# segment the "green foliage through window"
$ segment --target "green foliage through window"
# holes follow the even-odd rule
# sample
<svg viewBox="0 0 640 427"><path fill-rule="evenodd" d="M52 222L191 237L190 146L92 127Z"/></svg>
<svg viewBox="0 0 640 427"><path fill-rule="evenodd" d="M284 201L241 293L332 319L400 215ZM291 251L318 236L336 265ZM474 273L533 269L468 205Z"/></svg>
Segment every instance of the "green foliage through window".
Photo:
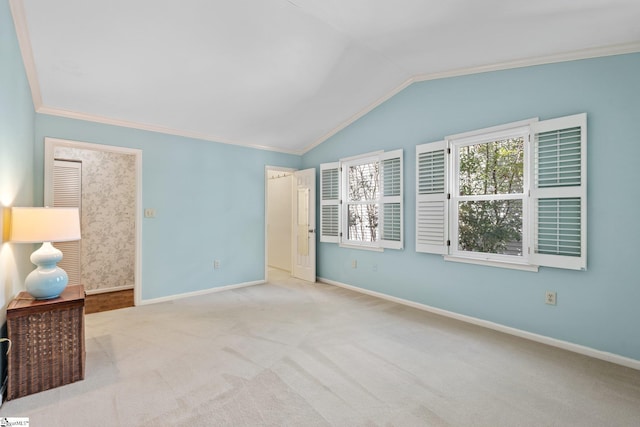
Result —
<svg viewBox="0 0 640 427"><path fill-rule="evenodd" d="M517 137L464 146L460 147L458 152L459 158L459 195L462 199L458 204L458 250L510 255L522 255L523 202L522 197L524 185L524 137Z"/></svg>

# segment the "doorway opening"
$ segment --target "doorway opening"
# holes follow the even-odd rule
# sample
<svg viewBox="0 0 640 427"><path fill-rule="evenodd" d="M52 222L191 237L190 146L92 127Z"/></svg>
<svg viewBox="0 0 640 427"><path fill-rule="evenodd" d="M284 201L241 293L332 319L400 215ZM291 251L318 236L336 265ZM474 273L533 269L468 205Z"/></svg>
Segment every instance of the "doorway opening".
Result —
<svg viewBox="0 0 640 427"><path fill-rule="evenodd" d="M293 277L311 282L316 282L316 268L315 199L315 169L297 170L267 166L265 172L265 278L270 281L275 274L279 278Z"/></svg>
<svg viewBox="0 0 640 427"><path fill-rule="evenodd" d="M61 169L69 166L74 162L81 164L79 204L75 205L80 208L82 237L76 281L85 286L87 313L140 304L141 297L141 176L142 154L141 150L49 138L45 138L44 177L44 205L53 206L68 202L61 197L69 188L69 174L62 173L63 178L59 178Z"/></svg>
<svg viewBox="0 0 640 427"><path fill-rule="evenodd" d="M273 280L277 278L287 278L291 276L292 268L292 232L293 210L292 202L293 176L293 170L287 168L267 167L266 172L266 245L265 276L267 280Z"/></svg>

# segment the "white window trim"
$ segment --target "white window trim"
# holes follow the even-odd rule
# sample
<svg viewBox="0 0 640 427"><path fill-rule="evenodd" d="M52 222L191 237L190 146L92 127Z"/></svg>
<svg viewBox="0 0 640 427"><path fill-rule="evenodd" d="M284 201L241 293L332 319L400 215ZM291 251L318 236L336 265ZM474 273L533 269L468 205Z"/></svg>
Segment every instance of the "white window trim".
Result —
<svg viewBox="0 0 640 427"><path fill-rule="evenodd" d="M376 152L358 156L353 156L349 158L340 160L341 188L342 193L341 202L341 231L342 235L338 244L342 247L369 249L381 249L379 245L380 236L379 233L379 226L376 232L378 235L378 239L372 242L364 241L349 240L348 235L348 219L349 205L370 204L378 204L378 216L380 217L381 213L380 204L380 195L377 199L358 202L352 202L348 201L349 187L348 171L350 167L370 163L378 163L379 170L380 156L381 152Z"/></svg>
<svg viewBox="0 0 640 427"><path fill-rule="evenodd" d="M506 261L499 261L488 259L475 258L470 256L466 257L461 257L450 255L445 255L444 258L445 261L455 262L486 266L503 268L534 272L538 272L539 266L526 263L522 263Z"/></svg>
<svg viewBox="0 0 640 427"><path fill-rule="evenodd" d="M503 134L507 135L514 132L512 131L519 128L528 128L540 118L535 117L527 119L500 125L454 134L445 137L446 140L453 140L468 139L472 141L480 141L484 140L483 136L489 133Z"/></svg>
<svg viewBox="0 0 640 427"><path fill-rule="evenodd" d="M325 163L320 165L321 180L321 216L320 241L326 243L337 243L340 247L381 252L385 249L403 249L404 239L404 212L403 155L403 149L385 152L377 151L355 156L347 157L333 163ZM348 203L345 196L348 192L348 167L352 165L372 162L377 162L379 166L379 194L375 202L378 206L379 211L377 238L376 242L362 242L347 240L348 230ZM340 192L339 199L323 200L323 175L325 171L329 173L338 171ZM333 225L337 221L339 225L339 236L325 235L323 228L324 220L322 208L326 206L338 206L338 217L328 216L334 220L326 222ZM392 194L385 194L385 170L391 171L391 184ZM390 228L385 230L385 219L389 221ZM385 218L385 205L391 209ZM390 169L384 169L388 163Z"/></svg>
<svg viewBox="0 0 640 427"><path fill-rule="evenodd" d="M351 243L347 243L340 241L339 246L339 247L346 248L355 249L366 250L376 252L384 252L384 248L377 246L367 245L363 245Z"/></svg>
<svg viewBox="0 0 640 427"><path fill-rule="evenodd" d="M451 243L449 251L450 260L469 260L474 263L488 264L501 266L528 265L529 229L528 193L529 189L529 162L527 161L529 154L530 127L537 119L533 118L526 120L492 127L454 135L446 138L450 152L450 160L451 166L449 180L450 186L449 215L450 239ZM462 147L516 137L524 137L523 178L523 192L515 194L484 195L470 196L460 196L459 179L459 151ZM497 200L510 200L522 200L522 255L509 255L464 251L457 248L459 219L458 214L458 203L464 201Z"/></svg>
<svg viewBox="0 0 640 427"><path fill-rule="evenodd" d="M416 252L439 254L447 261L459 262L538 272L539 266L578 270L586 270L587 248L587 113L573 115L540 121L536 118L449 136L444 140L416 146ZM529 136L525 141L523 188L527 207L523 206L523 240L528 241L523 247L523 257L486 259L489 254L464 252L462 257L452 250L451 219L455 216L448 212L454 203L450 194L456 191L457 181L454 172L459 169L452 160L451 144L459 143L464 137L468 142L477 137L486 141L482 136L492 132L498 133L520 127L527 127ZM536 161L538 154L538 136L544 134L545 146L562 150L578 150L579 160L579 177L567 182L550 183L547 177L538 176ZM557 158L558 175L576 171L576 162L571 159L572 151L566 151ZM539 178L544 180L546 185L537 188ZM547 201L544 208L538 208L539 201ZM548 210L554 203L558 203L558 210ZM575 224L579 224L579 233L573 234ZM548 253L550 243L552 248L556 245L556 252ZM571 207L580 209L565 211L562 206ZM548 171L551 164L546 160L544 168ZM566 205L560 205L564 199L569 199ZM549 141L558 145L548 145ZM572 163L564 163L567 159Z"/></svg>
<svg viewBox="0 0 640 427"><path fill-rule="evenodd" d="M338 160L341 166L342 166L343 163L352 162L356 162L361 159L365 159L370 157L372 158L376 158L383 154L385 152L382 150L377 150L379 151L375 151L361 154L342 158Z"/></svg>

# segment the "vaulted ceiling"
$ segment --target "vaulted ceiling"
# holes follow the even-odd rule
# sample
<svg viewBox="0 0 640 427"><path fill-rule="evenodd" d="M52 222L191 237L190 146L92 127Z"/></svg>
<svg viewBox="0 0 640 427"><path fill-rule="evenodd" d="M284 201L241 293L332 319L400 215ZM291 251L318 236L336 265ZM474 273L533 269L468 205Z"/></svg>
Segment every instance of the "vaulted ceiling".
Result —
<svg viewBox="0 0 640 427"><path fill-rule="evenodd" d="M305 152L414 81L445 76L552 61L567 58L640 51L640 0L179 0L10 0L36 108L39 112L86 119L218 141L296 153Z"/></svg>

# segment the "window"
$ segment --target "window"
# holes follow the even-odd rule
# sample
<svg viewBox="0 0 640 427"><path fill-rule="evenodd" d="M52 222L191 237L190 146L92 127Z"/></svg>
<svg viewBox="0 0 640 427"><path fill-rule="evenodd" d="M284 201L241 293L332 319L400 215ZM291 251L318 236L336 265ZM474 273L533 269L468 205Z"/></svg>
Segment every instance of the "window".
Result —
<svg viewBox="0 0 640 427"><path fill-rule="evenodd" d="M523 255L523 247L526 243L525 226L526 200L524 196L524 142L528 137L528 128L519 128L501 132L493 132L469 137L451 138L449 142L454 158L451 200L451 214L450 218L452 247L451 251L452 255L482 257L498 261L521 260Z"/></svg>
<svg viewBox="0 0 640 427"><path fill-rule="evenodd" d="M586 269L586 113L547 121L531 120L447 137L444 141L421 145L416 148L417 191L416 210L416 251L443 254L452 259L523 268L541 266L577 269Z"/></svg>
<svg viewBox="0 0 640 427"><path fill-rule="evenodd" d="M387 153L377 153L344 159L338 162L321 165L321 214L321 242L332 242L347 246L370 248L388 248L401 249L403 244L402 209L402 149Z"/></svg>
<svg viewBox="0 0 640 427"><path fill-rule="evenodd" d="M351 244L372 245L378 240L379 189L379 164L377 156L342 162L344 189L343 189L345 209L343 209L343 222L346 226L346 235L344 240Z"/></svg>

